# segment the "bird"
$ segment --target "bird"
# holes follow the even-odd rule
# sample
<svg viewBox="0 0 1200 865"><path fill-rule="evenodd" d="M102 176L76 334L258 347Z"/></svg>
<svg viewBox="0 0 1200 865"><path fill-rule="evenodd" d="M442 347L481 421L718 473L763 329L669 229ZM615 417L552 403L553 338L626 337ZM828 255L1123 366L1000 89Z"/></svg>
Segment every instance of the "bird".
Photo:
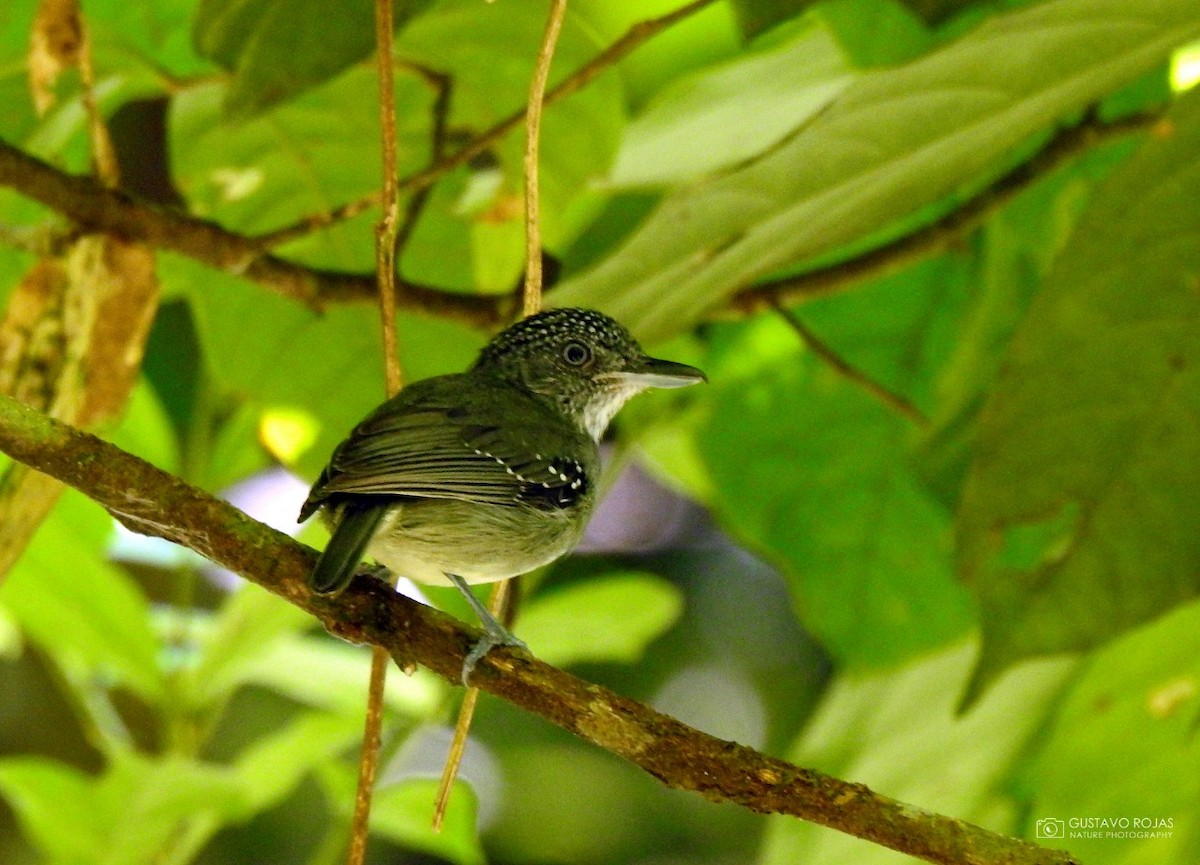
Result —
<svg viewBox="0 0 1200 865"><path fill-rule="evenodd" d="M703 372L691 365L649 357L625 327L604 313L584 308L554 308L519 320L490 340L467 371L416 381L376 408L336 447L300 510L300 523L319 513L332 534L309 578L309 587L320 595L336 595L348 586L365 555L396 575L427 584L456 586L483 624L483 636L469 652L461 675L465 685L478 661L496 645L525 647L472 593L468 585L513 578L558 559L578 544L595 504L601 465L599 442L613 417L631 397L649 388L679 388L708 380Z"/></svg>

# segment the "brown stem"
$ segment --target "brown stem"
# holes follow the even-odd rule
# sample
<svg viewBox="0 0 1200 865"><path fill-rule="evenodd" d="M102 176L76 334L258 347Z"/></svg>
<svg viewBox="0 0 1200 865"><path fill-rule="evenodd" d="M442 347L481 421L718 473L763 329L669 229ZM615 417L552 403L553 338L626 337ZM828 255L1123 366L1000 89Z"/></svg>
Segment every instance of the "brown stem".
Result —
<svg viewBox="0 0 1200 865"><path fill-rule="evenodd" d="M1161 120L1161 113L1144 113L1104 123L1092 113L1077 125L1057 132L1036 156L1012 169L965 203L929 225L849 260L797 275L757 284L741 290L730 300L729 311L740 315L753 314L781 303L786 305L821 296L826 296L899 271L905 267L948 249L1031 186L1061 166L1104 141L1149 129Z"/></svg>
<svg viewBox="0 0 1200 865"><path fill-rule="evenodd" d="M825 342L791 311L776 301L773 307L809 349L831 368L891 410L920 426L928 425L928 418L907 398L888 389L840 356L830 345Z"/></svg>
<svg viewBox="0 0 1200 865"><path fill-rule="evenodd" d="M708 735L637 702L563 672L517 649L493 649L477 666L472 680L482 689L527 710L636 765L670 787L698 792L711 800L731 802L757 812L792 815L863 838L925 860L946 865L1079 865L1071 855L1000 835L961 820L931 813L879 794L860 784L847 782L775 759L749 748ZM97 501L130 529L179 543L258 584L317 617L330 632L349 641L382 646L403 669L417 661L451 682L457 682L467 653L480 632L405 597L381 581L360 576L337 598L313 595L306 584L316 553L283 534L255 521L232 506L91 435L55 421L7 397L0 397L0 451L72 486Z"/></svg>
<svg viewBox="0 0 1200 865"><path fill-rule="evenodd" d="M540 311L542 304L542 260L540 236L538 173L539 164L538 155L542 111L549 71L558 37L566 10L567 0L553 0L531 81L526 112L526 140L524 156L526 252L526 266L523 295L523 316L530 316ZM439 832L464 752L478 697L478 689L472 686L468 688L457 717L451 747L444 766L435 801L433 828ZM489 607L493 615L500 614L505 606L510 588L510 580L496 582L489 599Z"/></svg>
<svg viewBox="0 0 1200 865"><path fill-rule="evenodd" d="M375 0L375 20L377 67L383 172L382 189L383 212L376 228L376 270L382 337L382 346L387 396L394 396L402 388L402 373L397 352L396 327L396 273L395 262L400 223L399 205L395 179L397 152L395 125L394 73L392 64L394 23L392 0ZM361 865L365 860L368 841L370 813L380 753L384 696L389 656L384 648L373 646L359 767L351 826L351 836L347 859L348 865Z"/></svg>
<svg viewBox="0 0 1200 865"><path fill-rule="evenodd" d="M421 69L421 73L436 91L432 108L431 157L435 161L443 155L445 147L447 126L453 85L452 78L430 70ZM427 187L413 193L408 200L396 240L396 257L398 261L411 238L421 214L424 210L432 187Z"/></svg>
<svg viewBox="0 0 1200 865"><path fill-rule="evenodd" d="M0 140L0 186L6 186L64 216L86 230L114 234L130 240L141 241L157 249L174 252L215 269L235 274L316 309L331 303L371 301L377 297L375 274L360 274L314 269L270 254L253 239L184 213L143 202L120 190L107 189L93 178L66 174ZM511 298L458 294L404 280L400 302L402 307L488 329L512 316Z"/></svg>
<svg viewBox="0 0 1200 865"><path fill-rule="evenodd" d="M524 153L524 192L526 243L526 265L524 285L523 315L528 316L540 311L542 304L542 262L539 208L539 145L542 111L549 71L568 0L553 0L531 82L525 114L526 138Z"/></svg>
<svg viewBox="0 0 1200 865"><path fill-rule="evenodd" d="M0 185L9 187L77 223L82 229L115 234L183 255L215 269L233 273L311 306L370 300L377 296L374 276L315 269L279 258L264 250L257 241L203 220L141 202L121 191L106 189L92 178L65 174L0 140ZM1058 133L1036 157L1009 172L984 191L935 223L858 257L814 271L750 286L735 294L723 308L712 314L741 317L769 309L776 296L786 305L848 289L945 250L989 216L1059 166L1101 142L1150 128L1162 118L1150 113L1104 124L1092 119ZM511 319L517 303L512 296L467 295L401 280L400 307L486 329ZM402 193L406 179L399 180Z"/></svg>

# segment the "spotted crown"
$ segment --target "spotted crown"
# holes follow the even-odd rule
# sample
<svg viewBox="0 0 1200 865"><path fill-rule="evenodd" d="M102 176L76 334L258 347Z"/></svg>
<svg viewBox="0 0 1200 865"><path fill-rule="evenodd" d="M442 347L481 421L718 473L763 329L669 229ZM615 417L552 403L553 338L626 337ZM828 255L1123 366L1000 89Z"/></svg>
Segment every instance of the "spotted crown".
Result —
<svg viewBox="0 0 1200 865"><path fill-rule="evenodd" d="M597 311L579 308L558 308L541 312L517 322L496 336L481 352L474 368L504 369L522 365L522 361L537 360L557 356L569 344L576 341L584 342L598 357L631 358L641 357L642 351L635 339L619 322Z"/></svg>

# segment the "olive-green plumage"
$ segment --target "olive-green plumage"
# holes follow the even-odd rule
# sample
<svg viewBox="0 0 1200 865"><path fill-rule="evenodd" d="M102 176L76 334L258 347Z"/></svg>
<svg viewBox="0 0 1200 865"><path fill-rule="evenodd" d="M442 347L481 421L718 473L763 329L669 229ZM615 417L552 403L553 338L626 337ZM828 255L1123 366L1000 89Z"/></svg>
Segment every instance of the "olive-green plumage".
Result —
<svg viewBox="0 0 1200 865"><path fill-rule="evenodd" d="M490 341L469 371L415 382L364 419L335 451L302 508L301 522L321 509L334 532L310 579L315 592L337 593L347 585L365 554L396 573L424 583L478 583L514 577L560 557L578 543L594 505L600 468L598 441L611 419L628 398L649 387L682 387L705 379L694 367L647 357L627 331L613 319L588 309L555 309L521 320ZM511 635L485 616L491 644L512 641Z"/></svg>

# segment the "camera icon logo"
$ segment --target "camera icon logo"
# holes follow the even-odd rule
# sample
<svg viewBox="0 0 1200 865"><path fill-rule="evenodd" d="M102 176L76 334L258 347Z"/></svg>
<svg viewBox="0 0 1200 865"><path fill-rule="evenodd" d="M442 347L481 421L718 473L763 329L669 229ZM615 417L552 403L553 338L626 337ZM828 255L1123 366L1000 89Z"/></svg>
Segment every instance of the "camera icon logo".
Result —
<svg viewBox="0 0 1200 865"><path fill-rule="evenodd" d="M1065 837L1065 824L1064 820L1057 818L1042 818L1035 821L1035 837L1045 839L1061 839Z"/></svg>

